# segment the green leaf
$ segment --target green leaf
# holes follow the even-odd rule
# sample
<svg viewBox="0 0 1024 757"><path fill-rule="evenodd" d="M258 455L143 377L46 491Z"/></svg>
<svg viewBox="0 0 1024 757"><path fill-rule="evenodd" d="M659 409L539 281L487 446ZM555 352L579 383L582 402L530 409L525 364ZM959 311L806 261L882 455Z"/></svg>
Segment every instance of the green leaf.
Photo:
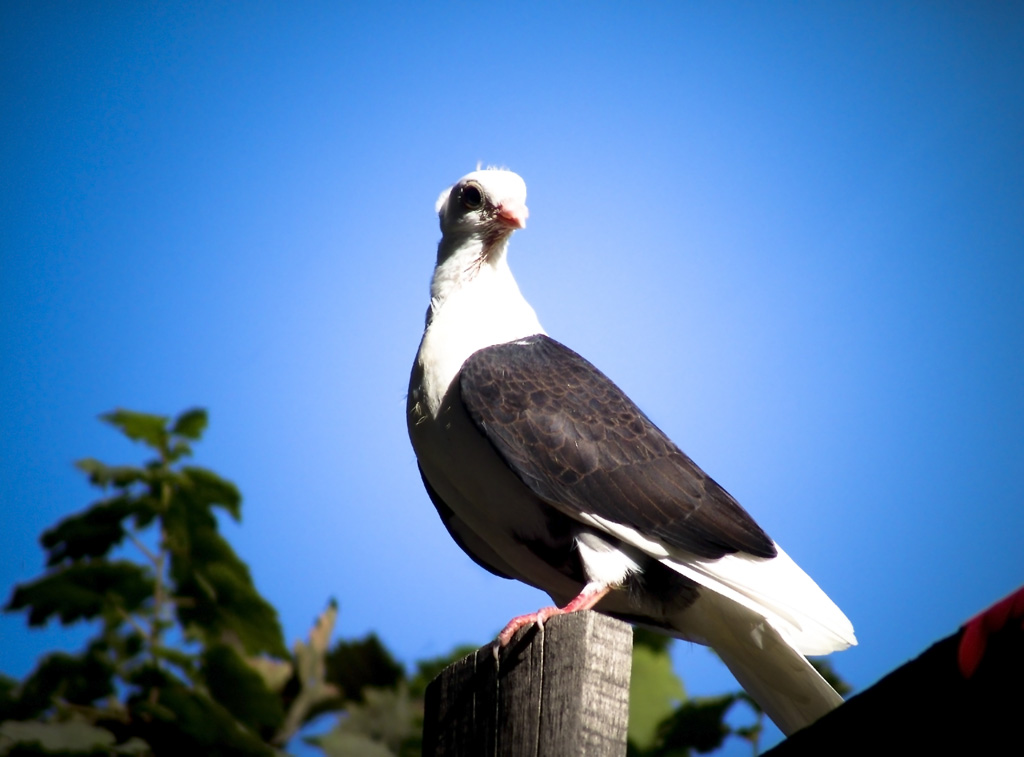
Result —
<svg viewBox="0 0 1024 757"><path fill-rule="evenodd" d="M372 633L361 639L349 641L340 640L328 654L326 660L326 679L338 686L345 700L361 701L366 687L393 687L405 679L404 667L397 663L375 634Z"/></svg>
<svg viewBox="0 0 1024 757"><path fill-rule="evenodd" d="M284 719L284 712L281 700L268 689L260 675L228 645L219 644L208 647L203 654L201 671L210 695L230 712L241 722L257 732L276 729Z"/></svg>
<svg viewBox="0 0 1024 757"><path fill-rule="evenodd" d="M183 489L192 500L193 506L204 507L220 506L226 510L236 521L240 520L241 495L237 487L231 482L204 468L185 466L181 470Z"/></svg>
<svg viewBox="0 0 1024 757"><path fill-rule="evenodd" d="M178 619L185 627L200 630L208 641L219 640L224 633L234 635L249 655L265 653L281 658L288 656L276 611L255 589L247 566L237 556L225 540L214 529L215 521L207 513L205 518L194 517L175 522L175 543L171 550L171 574L176 584L176 596L190 600L176 605Z"/></svg>
<svg viewBox="0 0 1024 757"><path fill-rule="evenodd" d="M192 679L196 672L198 662L194 652L188 652L162 645L152 650L153 655L158 659L166 661L180 670L187 678Z"/></svg>
<svg viewBox="0 0 1024 757"><path fill-rule="evenodd" d="M129 697L128 704L136 734L151 744L158 745L160 754L173 755L218 755L224 757L248 757L278 754L261 737L235 719L225 707L199 691L188 688L160 671L151 668L135 677L136 683L144 686L142 691Z"/></svg>
<svg viewBox="0 0 1024 757"><path fill-rule="evenodd" d="M464 644L457 646L448 654L416 662L417 672L410 682L410 691L413 696L422 699L429 684L435 677L451 664L464 658L471 653L475 652L479 646Z"/></svg>
<svg viewBox="0 0 1024 757"><path fill-rule="evenodd" d="M96 751L109 752L116 742L115 736L108 730L79 721L59 722L28 722L8 721L0 724L0 747L5 755L11 746L36 744L47 752L60 752L90 753Z"/></svg>
<svg viewBox="0 0 1024 757"><path fill-rule="evenodd" d="M628 734L630 740L637 747L646 751L656 743L659 724L673 712L676 706L686 697L682 682L674 672L667 644L647 645L642 637L639 643L635 637L630 685L630 700Z"/></svg>
<svg viewBox="0 0 1024 757"><path fill-rule="evenodd" d="M127 437L135 441L141 441L157 451L166 449L169 435L166 429L168 417L153 415L121 409L117 410L101 415L101 419L120 429Z"/></svg>
<svg viewBox="0 0 1024 757"><path fill-rule="evenodd" d="M308 743L318 746L327 757L395 757L395 753L382 744L362 734L343 731L337 728L325 734L304 739Z"/></svg>
<svg viewBox="0 0 1024 757"><path fill-rule="evenodd" d="M153 751L149 744L137 737L132 737L122 744L117 745L112 752L117 755L152 755Z"/></svg>
<svg viewBox="0 0 1024 757"><path fill-rule="evenodd" d="M123 488L135 483L147 480L147 470L132 466L109 466L93 458L85 458L75 462L75 466L87 474L92 484L102 487L112 485Z"/></svg>
<svg viewBox="0 0 1024 757"><path fill-rule="evenodd" d="M102 656L101 651L96 645L92 645L82 654L77 656L59 652L44 657L20 688L20 696L17 701L15 717L19 719L36 718L53 706L55 699L78 705L89 705L114 693L114 669L110 662Z"/></svg>
<svg viewBox="0 0 1024 757"><path fill-rule="evenodd" d="M266 687L279 695L292 678L295 672L295 667L289 662L264 656L248 657L246 662L260 677Z"/></svg>
<svg viewBox="0 0 1024 757"><path fill-rule="evenodd" d="M638 647L645 647L657 652L667 652L669 648L675 640L673 637L642 627L634 627L633 632L633 643L634 649Z"/></svg>
<svg viewBox="0 0 1024 757"><path fill-rule="evenodd" d="M690 699L677 709L675 713L664 721L659 728L660 748L653 753L659 757L676 754L677 752L693 749L700 753L706 753L719 748L731 731L724 718L729 709L738 699L737 695L730 694L716 697Z"/></svg>
<svg viewBox="0 0 1024 757"><path fill-rule="evenodd" d="M364 702L360 704L350 704L347 708L347 715L332 732L308 741L323 746L329 755L385 754L390 755L398 754L405 742L419 733L422 723L422 702L415 701L410 698L407 686L402 684L394 689L381 689L369 687L364 690ZM345 751L354 741L349 738L353 734L363 737L366 741L361 743L368 751L360 752ZM369 750L368 743L380 746L385 751Z"/></svg>
<svg viewBox="0 0 1024 757"><path fill-rule="evenodd" d="M29 609L29 624L33 626L43 625L55 614L65 626L83 618L93 618L107 610L117 608L130 612L141 606L153 594L153 579L146 570L128 561L92 561L72 564L58 569L35 581L16 587L6 609L11 611Z"/></svg>
<svg viewBox="0 0 1024 757"><path fill-rule="evenodd" d="M169 462L174 462L186 457L190 457L192 453L191 445L179 439L172 442L167 452L167 458Z"/></svg>
<svg viewBox="0 0 1024 757"><path fill-rule="evenodd" d="M65 560L76 560L86 557L98 557L106 554L124 538L126 532L122 522L140 508L134 497L120 496L99 503L84 512L66 518L55 527L44 532L40 540L43 547L49 551L47 566L53 566Z"/></svg>
<svg viewBox="0 0 1024 757"><path fill-rule="evenodd" d="M17 694L18 682L14 679L0 673L0 722L11 719L16 719L19 717L16 713L18 705ZM26 717L34 716L36 714L32 713Z"/></svg>
<svg viewBox="0 0 1024 757"><path fill-rule="evenodd" d="M180 414L175 421L171 430L175 434L184 437L193 441L198 441L201 437L208 424L208 415L206 410L201 408L193 408Z"/></svg>

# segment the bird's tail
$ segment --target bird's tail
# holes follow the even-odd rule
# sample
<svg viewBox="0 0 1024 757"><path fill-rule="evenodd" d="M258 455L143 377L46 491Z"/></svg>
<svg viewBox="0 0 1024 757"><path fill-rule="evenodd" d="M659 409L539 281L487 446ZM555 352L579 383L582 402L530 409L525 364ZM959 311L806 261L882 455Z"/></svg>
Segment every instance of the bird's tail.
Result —
<svg viewBox="0 0 1024 757"><path fill-rule="evenodd" d="M805 656L795 649L765 618L726 598L707 592L684 618L685 637L704 642L715 650L742 686L779 728L788 736L812 723L842 703L843 699L812 666Z"/></svg>

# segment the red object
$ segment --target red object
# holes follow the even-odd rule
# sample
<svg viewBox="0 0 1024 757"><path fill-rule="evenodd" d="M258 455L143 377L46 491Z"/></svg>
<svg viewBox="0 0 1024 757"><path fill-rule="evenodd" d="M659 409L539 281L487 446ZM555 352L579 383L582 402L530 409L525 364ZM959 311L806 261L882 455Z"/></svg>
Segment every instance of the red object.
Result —
<svg viewBox="0 0 1024 757"><path fill-rule="evenodd" d="M966 678L970 678L976 671L984 655L989 635L1005 628L1010 621L1024 617L1024 587L1021 588L977 615L966 624L958 649L958 663L961 674Z"/></svg>

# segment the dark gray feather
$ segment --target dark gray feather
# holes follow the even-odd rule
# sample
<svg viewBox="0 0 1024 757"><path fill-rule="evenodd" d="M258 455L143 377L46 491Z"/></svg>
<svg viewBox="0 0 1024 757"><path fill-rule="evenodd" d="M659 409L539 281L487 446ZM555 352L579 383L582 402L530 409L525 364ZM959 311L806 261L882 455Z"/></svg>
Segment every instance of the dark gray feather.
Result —
<svg viewBox="0 0 1024 757"><path fill-rule="evenodd" d="M774 543L737 502L658 429L614 383L578 354L546 336L540 335L479 350L464 363L459 379L462 400L471 418L514 472L541 499L574 519L586 512L629 527L665 545L711 559L740 551L759 557L775 557Z"/></svg>

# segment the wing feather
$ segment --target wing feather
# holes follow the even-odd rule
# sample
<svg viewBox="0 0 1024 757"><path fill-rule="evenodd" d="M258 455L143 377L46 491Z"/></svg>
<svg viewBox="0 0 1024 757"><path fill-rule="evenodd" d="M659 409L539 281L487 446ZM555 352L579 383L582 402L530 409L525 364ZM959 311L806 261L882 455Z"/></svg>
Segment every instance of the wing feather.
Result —
<svg viewBox="0 0 1024 757"><path fill-rule="evenodd" d="M547 336L539 335L482 349L466 360L459 377L461 397L469 416L519 478L540 498L578 521L588 514L621 524L670 546L710 560L738 552L760 557L775 557L775 544L736 501L669 440L614 383L581 356Z"/></svg>

